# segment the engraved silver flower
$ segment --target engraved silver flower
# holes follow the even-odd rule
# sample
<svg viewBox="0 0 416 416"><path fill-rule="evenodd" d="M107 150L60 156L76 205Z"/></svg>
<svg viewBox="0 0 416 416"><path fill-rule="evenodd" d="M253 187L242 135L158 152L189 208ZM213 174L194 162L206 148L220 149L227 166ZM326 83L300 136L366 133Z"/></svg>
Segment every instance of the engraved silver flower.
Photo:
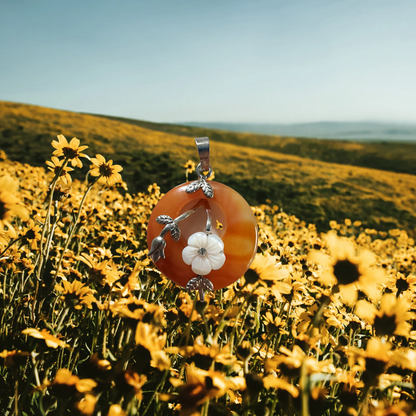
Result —
<svg viewBox="0 0 416 416"><path fill-rule="evenodd" d="M191 266L192 270L195 274L203 276L209 274L213 270L218 270L223 266L226 258L223 251L224 249L224 244L218 236L202 232L198 232L191 235L188 239L188 246L183 249L182 254L183 261L187 264Z"/></svg>

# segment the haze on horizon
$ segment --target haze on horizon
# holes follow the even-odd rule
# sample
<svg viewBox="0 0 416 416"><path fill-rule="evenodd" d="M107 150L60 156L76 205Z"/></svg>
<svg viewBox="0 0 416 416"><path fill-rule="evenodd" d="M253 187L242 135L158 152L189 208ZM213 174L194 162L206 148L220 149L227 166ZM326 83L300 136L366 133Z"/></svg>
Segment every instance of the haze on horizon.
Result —
<svg viewBox="0 0 416 416"><path fill-rule="evenodd" d="M414 22L416 3L412 0L356 0L344 1L322 0L226 0L197 1L185 0L125 1L101 0L45 0L41 2L0 0L0 100L27 103L68 110L164 122L196 121L200 122L289 123L324 121L359 121L363 120L416 123L415 99L416 95L416 26Z"/></svg>

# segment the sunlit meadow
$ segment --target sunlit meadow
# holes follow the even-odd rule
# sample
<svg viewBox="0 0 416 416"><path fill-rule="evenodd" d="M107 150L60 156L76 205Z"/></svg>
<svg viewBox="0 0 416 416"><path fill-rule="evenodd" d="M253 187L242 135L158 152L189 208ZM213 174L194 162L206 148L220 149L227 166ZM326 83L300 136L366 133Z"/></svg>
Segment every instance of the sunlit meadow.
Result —
<svg viewBox="0 0 416 416"><path fill-rule="evenodd" d="M180 288L161 275L147 256L146 231L149 216L162 195L158 186L150 183L146 193L130 194L122 177L122 167L104 155L88 154L88 144L59 135L52 143L45 169L10 161L3 151L0 155L0 358L0 407L6 415L182 415L317 415L405 415L414 413L416 357L416 308L414 297L416 286L416 253L414 241L404 230L379 231L364 228L359 221L330 222L331 231L320 235L313 226L285 213L277 206L260 205L252 208L259 225L259 250L250 269L232 286L206 295L206 302L200 302L196 294ZM183 179L193 179L194 162L183 160ZM74 180L71 175L84 164L91 168L83 181Z"/></svg>

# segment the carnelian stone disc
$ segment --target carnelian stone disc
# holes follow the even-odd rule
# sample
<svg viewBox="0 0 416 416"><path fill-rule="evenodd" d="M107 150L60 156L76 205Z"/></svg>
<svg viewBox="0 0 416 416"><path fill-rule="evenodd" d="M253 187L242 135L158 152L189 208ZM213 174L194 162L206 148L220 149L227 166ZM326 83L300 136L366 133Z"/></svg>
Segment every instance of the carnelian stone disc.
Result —
<svg viewBox="0 0 416 416"><path fill-rule="evenodd" d="M257 250L257 241L258 233L256 220L250 207L241 195L229 187L218 182L210 181L214 194L213 198L208 199L200 189L193 193L186 193L186 188L189 183L177 186L164 195L154 209L150 217L147 232L147 239L149 250L153 239L159 235L165 226L156 222L156 218L160 215L167 215L174 219L197 206L203 204L197 211L184 220L178 223L181 231L181 236L178 242L174 242L169 232L166 236L165 258L157 261L156 266L165 276L180 286L185 287L189 280L197 276L188 265L182 260L182 251L187 245L188 237L197 232L205 231L207 220L206 208L211 209L212 221L211 233L218 236L224 242L224 252L226 259L224 264L219 270L213 270L205 276L213 283L215 291L233 283L243 275L249 267ZM223 226L221 228L217 221Z"/></svg>

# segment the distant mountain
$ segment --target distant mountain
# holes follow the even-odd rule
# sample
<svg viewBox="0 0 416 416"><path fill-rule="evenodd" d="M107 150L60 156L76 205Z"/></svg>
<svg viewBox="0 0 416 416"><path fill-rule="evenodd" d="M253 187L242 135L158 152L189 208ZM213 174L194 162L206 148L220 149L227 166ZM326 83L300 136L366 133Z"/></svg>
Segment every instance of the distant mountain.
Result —
<svg viewBox="0 0 416 416"><path fill-rule="evenodd" d="M321 122L290 124L267 124L245 123L197 122L181 123L192 126L212 128L230 131L286 136L297 137L303 137L333 139L345 139L357 141L377 140L394 141L409 141L416 142L416 124L394 123L362 122Z"/></svg>

